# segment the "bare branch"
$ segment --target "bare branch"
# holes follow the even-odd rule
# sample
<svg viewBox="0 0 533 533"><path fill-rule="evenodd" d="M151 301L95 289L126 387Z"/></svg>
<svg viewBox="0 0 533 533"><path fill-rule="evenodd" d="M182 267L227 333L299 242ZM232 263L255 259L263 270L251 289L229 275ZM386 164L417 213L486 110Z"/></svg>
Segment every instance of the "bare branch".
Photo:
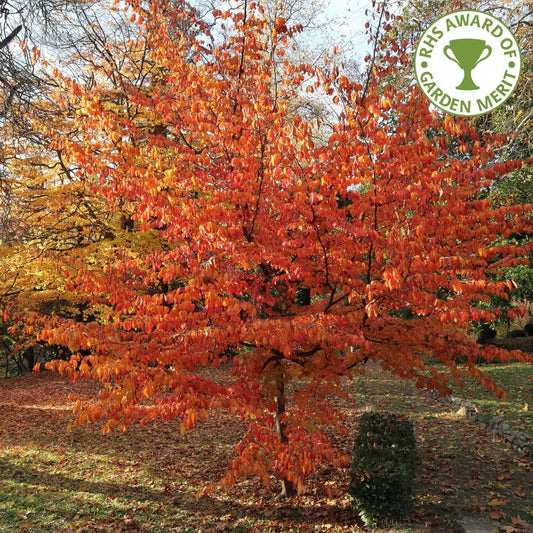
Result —
<svg viewBox="0 0 533 533"><path fill-rule="evenodd" d="M12 31L4 40L0 41L0 49L2 49L8 45L18 34L22 29L23 27L24 26L20 25Z"/></svg>

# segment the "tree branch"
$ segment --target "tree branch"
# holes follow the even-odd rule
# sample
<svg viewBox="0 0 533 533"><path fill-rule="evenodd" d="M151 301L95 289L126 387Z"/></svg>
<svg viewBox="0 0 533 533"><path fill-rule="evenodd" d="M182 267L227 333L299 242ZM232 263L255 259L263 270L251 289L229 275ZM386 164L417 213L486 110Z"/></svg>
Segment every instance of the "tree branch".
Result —
<svg viewBox="0 0 533 533"><path fill-rule="evenodd" d="M380 14L378 22L376 29L376 33L374 39L374 44L372 52L372 57L368 67L367 73L368 73L366 80L364 89L361 96L361 105L362 105L366 97L369 88L372 75L373 68L376 60L377 51L379 40L379 34L382 24L384 14L385 10L386 1L383 1L381 5Z"/></svg>
<svg viewBox="0 0 533 533"><path fill-rule="evenodd" d="M12 31L4 40L0 41L0 49L2 49L8 45L17 35L22 29L23 27L24 26L20 25Z"/></svg>

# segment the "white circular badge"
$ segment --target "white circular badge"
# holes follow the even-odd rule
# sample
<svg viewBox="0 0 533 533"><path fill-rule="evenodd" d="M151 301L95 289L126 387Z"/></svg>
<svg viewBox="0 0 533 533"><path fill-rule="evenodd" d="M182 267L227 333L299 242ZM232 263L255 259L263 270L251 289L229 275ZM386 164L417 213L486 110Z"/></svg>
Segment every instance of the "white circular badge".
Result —
<svg viewBox="0 0 533 533"><path fill-rule="evenodd" d="M502 21L488 13L472 10L463 10L450 13L433 22L421 36L415 52L415 74L420 87L429 100L437 107L451 114L463 116L473 116L486 114L500 106L510 97L519 81L521 69L521 56L518 44L513 34Z"/></svg>

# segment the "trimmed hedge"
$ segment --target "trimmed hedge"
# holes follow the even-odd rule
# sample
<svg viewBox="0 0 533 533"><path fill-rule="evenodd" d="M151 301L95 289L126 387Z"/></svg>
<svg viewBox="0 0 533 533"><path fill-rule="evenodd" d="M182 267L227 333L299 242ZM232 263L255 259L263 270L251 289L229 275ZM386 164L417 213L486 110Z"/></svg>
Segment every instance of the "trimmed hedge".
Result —
<svg viewBox="0 0 533 533"><path fill-rule="evenodd" d="M353 506L368 527L387 525L404 518L410 510L416 455L416 445L412 423L404 417L393 414L381 413L365 413L361 420L359 433L355 441L350 475L351 479L349 491Z"/></svg>

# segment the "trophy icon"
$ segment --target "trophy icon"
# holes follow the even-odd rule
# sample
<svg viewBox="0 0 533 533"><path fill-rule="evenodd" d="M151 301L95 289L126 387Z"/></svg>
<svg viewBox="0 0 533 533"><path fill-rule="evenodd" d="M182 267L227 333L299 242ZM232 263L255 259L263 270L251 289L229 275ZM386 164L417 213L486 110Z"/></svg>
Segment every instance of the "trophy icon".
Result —
<svg viewBox="0 0 533 533"><path fill-rule="evenodd" d="M457 64L464 72L464 76L462 82L455 88L462 90L475 90L480 88L473 82L471 74L474 68L482 61L488 58L491 54L492 50L490 46L486 44L484 40L464 38L460 39L451 40L449 44L445 46L443 50L446 57Z"/></svg>

